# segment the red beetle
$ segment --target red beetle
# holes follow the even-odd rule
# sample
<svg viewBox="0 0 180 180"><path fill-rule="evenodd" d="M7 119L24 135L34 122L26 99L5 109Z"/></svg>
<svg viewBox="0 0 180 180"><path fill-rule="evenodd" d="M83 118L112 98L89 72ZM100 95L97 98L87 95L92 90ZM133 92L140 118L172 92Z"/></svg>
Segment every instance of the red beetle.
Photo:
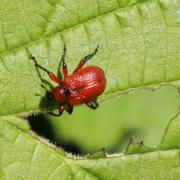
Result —
<svg viewBox="0 0 180 180"><path fill-rule="evenodd" d="M57 83L59 85L50 92L48 90L46 93L46 98L54 100L58 103L59 107L59 114L56 114L52 112L48 113L55 116L59 116L63 113L64 109L70 114L73 112L73 106L76 105L84 103L89 107L93 109L94 109L98 108L97 97L102 94L105 89L106 85L106 79L104 73L102 69L96 66L93 66L83 67L86 62L90 59L97 53L99 47L98 45L94 52L84 57L79 63L77 67L74 71L72 75L68 75L68 70L65 62L66 46L64 46L64 51L61 59L62 69L63 74L64 78L63 80L59 79L55 74L49 71L37 63L37 62L35 57L31 55L31 58L34 62L36 67L37 67L45 71L49 75L50 79Z"/></svg>

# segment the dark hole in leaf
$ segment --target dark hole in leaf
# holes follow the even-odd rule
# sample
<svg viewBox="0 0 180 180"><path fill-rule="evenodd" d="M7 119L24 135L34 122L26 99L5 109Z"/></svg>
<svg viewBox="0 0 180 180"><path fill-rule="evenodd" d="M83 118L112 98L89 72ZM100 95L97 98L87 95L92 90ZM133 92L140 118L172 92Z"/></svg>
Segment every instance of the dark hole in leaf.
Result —
<svg viewBox="0 0 180 180"><path fill-rule="evenodd" d="M42 113L37 115L32 115L28 117L28 120L31 127L31 130L37 133L38 135L47 139L52 143L59 147L63 148L66 152L69 152L73 154L85 155L90 152L83 152L79 146L72 142L66 143L64 142L62 138L56 138L56 137L51 124L49 122L46 116ZM120 144L123 145L127 146L128 144L129 138L135 134L137 134L139 133L135 130L137 129L129 129L127 130L126 130L122 139L121 137L118 146L113 148L109 151L106 148L106 152L112 153L122 150L119 146Z"/></svg>
<svg viewBox="0 0 180 180"><path fill-rule="evenodd" d="M40 115L32 115L28 117L28 120L32 130L38 134L38 135L47 139L52 143L59 147L63 148L66 152L69 152L75 154L83 154L79 147L77 146L73 143L72 142L67 144L68 143L64 143L62 139L57 139L53 131L53 129L51 125L48 121L48 119L42 114L38 114Z"/></svg>

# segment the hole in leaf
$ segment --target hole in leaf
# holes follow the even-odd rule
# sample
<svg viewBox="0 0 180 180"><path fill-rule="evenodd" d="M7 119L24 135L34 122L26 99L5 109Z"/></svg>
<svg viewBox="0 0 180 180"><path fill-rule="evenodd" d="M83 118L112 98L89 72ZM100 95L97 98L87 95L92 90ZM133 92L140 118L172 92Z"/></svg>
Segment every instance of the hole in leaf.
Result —
<svg viewBox="0 0 180 180"><path fill-rule="evenodd" d="M180 102L178 91L173 87L165 87L155 91L147 90L143 90L116 98L110 99L101 103L98 109L94 111L83 105L75 107L73 114L71 116L65 112L61 117L57 118L44 114L40 114L39 116L30 116L29 121L32 129L40 135L48 139L55 144L63 148L67 151L76 154L83 154L90 153L105 147L108 152L117 152L124 151L128 143L129 137L134 136L137 141L143 140L145 145L147 145L151 147L159 145L164 134L164 132L170 120L178 111Z"/></svg>
<svg viewBox="0 0 180 180"><path fill-rule="evenodd" d="M36 132L38 135L43 137L47 139L52 143L59 147L63 148L65 151L74 153L75 154L80 154L80 150L77 146L72 143L67 143L69 144L63 143L63 139L61 142L61 139L56 137L54 130L47 117L43 114L39 114L37 115L32 115L28 117L28 120L32 130Z"/></svg>

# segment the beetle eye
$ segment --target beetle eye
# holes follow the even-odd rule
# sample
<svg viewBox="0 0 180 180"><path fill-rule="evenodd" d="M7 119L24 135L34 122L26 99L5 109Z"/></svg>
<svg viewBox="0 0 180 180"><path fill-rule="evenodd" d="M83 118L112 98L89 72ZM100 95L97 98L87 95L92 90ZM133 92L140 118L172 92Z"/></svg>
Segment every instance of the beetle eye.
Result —
<svg viewBox="0 0 180 180"><path fill-rule="evenodd" d="M70 96L70 91L68 89L64 89L64 94L66 97Z"/></svg>

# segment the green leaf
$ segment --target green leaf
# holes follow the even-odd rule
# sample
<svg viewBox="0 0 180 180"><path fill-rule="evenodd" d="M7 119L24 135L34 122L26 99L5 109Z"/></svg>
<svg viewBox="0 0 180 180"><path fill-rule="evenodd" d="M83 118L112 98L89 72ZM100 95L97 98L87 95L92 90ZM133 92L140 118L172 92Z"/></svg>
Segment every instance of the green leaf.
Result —
<svg viewBox="0 0 180 180"><path fill-rule="evenodd" d="M117 155L104 157L96 154L91 156L96 159L81 159L68 154L59 148L55 147L44 139L39 137L31 131L25 119L20 119L14 115L19 114L22 118L32 113L38 112L42 109L46 109L46 104L42 98L45 93L41 86L41 81L36 70L33 63L29 58L30 54L36 56L40 64L54 72L58 72L58 66L64 44L66 44L68 49L67 60L69 71L71 73L81 58L92 51L99 43L100 49L97 55L87 64L94 64L101 67L105 72L108 84L105 93L99 98L102 100L122 94L145 88L155 89L167 85L175 86L179 91L180 70L180 12L179 14L180 5L179 1L161 0L138 1L116 0L109 1L107 0L77 0L79 1L67 0L58 1L52 0L44 0L36 1L28 0L24 1L14 0L10 1L2 0L0 4L1 12L0 27L0 117L0 179L78 179L142 179L180 179L179 166L179 126L180 116L178 115L169 126L165 135L162 143L158 148L150 149L141 145L134 143L128 147L125 155ZM40 71L41 77L49 82L47 75ZM97 160L96 157L102 157Z"/></svg>
<svg viewBox="0 0 180 180"><path fill-rule="evenodd" d="M45 94L44 89L40 87L41 82L33 63L29 58L29 53L37 57L39 63L52 71L57 72L59 62L62 52L63 44L67 44L67 61L70 73L75 68L79 60L85 55L93 51L97 44L100 44L100 49L96 57L88 63L100 66L105 72L107 79L107 87L105 92L100 98L100 100L106 99L110 97L129 92L141 88L157 88L163 85L175 85L179 87L180 69L180 38L179 34L180 28L179 24L180 14L178 13L179 5L179 1L158 1L154 0L141 2L127 1L110 1L104 0L100 1L86 0L88 1L79 0L78 3L71 0L55 1L48 1L42 0L37 2L29 0L22 2L15 0L11 1L4 0L1 4L2 9L1 14L1 27L0 40L1 38L0 55L0 115L7 115L20 113L24 115L37 111L45 107L45 103L42 103L42 98ZM49 81L47 75L41 71L42 78Z"/></svg>
<svg viewBox="0 0 180 180"><path fill-rule="evenodd" d="M179 117L178 115L172 119L169 124L166 130L166 132L163 138L162 145L161 143L160 149L165 150L170 148L179 149L180 149L180 135L179 131L180 125Z"/></svg>
<svg viewBox="0 0 180 180"><path fill-rule="evenodd" d="M7 117L0 120L0 152L1 156L0 167L0 175L1 179L26 179L79 179L132 179L141 179L142 177L145 179L179 179L180 177L179 169L180 165L179 156L179 141L168 141L171 139L179 139L180 134L178 133L180 126L180 113L171 122L168 128L163 141L160 147L142 152L134 143L128 147L135 151L131 155L121 154L107 155L107 157L100 156L96 154L90 159L83 159L66 154L61 150L51 146L45 139L39 139L35 134L30 131L25 131L20 127L18 129L13 120L11 124L11 118ZM25 121L23 120L17 119L17 124L20 121ZM142 148L144 149L143 145L141 144Z"/></svg>

